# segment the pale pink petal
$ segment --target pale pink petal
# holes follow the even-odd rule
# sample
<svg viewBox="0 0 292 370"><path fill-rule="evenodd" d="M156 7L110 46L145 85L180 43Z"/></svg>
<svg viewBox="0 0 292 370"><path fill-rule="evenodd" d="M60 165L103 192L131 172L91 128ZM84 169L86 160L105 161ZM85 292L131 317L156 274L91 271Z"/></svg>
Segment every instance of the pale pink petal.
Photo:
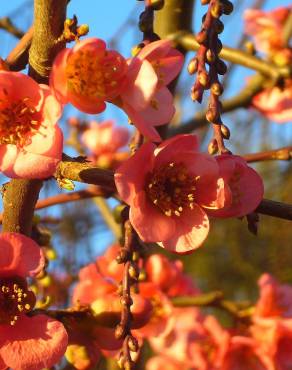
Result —
<svg viewBox="0 0 292 370"><path fill-rule="evenodd" d="M32 317L28 317L24 315L19 320L15 326L5 325L0 325L0 355L6 364L14 370L39 370L43 368L49 368L60 361L67 347L68 337L64 326L59 322L44 315L37 315Z"/></svg>
<svg viewBox="0 0 292 370"><path fill-rule="evenodd" d="M230 189L227 183L221 178L207 184L203 182L198 181L196 186L195 195L195 202L202 207L210 209L220 209L227 206L231 205L232 201L232 194Z"/></svg>
<svg viewBox="0 0 292 370"><path fill-rule="evenodd" d="M172 218L166 216L154 205L151 202L147 197L145 192L141 190L135 197L131 205L130 212L130 220L133 226L140 237L143 241L148 242L154 242L163 241L169 239L173 235L176 230L176 224Z"/></svg>
<svg viewBox="0 0 292 370"><path fill-rule="evenodd" d="M152 163L153 154L155 147L155 145L149 142L142 145L136 153L127 160L116 170L115 175L115 182L118 192L120 196L126 203L131 204L136 194L144 188L147 174L152 171L153 166Z"/></svg>
<svg viewBox="0 0 292 370"><path fill-rule="evenodd" d="M176 163L183 163L188 170L188 173L192 174L197 180L197 184L201 183L202 185L206 185L219 177L219 167L214 157L210 156L209 154L196 152L187 152L183 153L178 153L177 157L173 157L173 161Z"/></svg>
<svg viewBox="0 0 292 370"><path fill-rule="evenodd" d="M54 130L47 131L45 139L39 132L33 136L31 144L23 149L19 149L13 145L0 146L0 154L1 162L0 167L2 172L7 176L13 178L21 178L40 179L50 177L55 171L58 164L61 159L63 146L63 138L62 131L56 126ZM36 152L45 150L40 154Z"/></svg>
<svg viewBox="0 0 292 370"><path fill-rule="evenodd" d="M44 97L44 99L42 107L40 107L42 110L43 118L45 125L55 125L60 118L61 118L63 111L62 105L61 105L52 93L50 89L47 85L39 84L41 85L39 85L43 93Z"/></svg>
<svg viewBox="0 0 292 370"><path fill-rule="evenodd" d="M181 134L183 135L178 135L171 138L162 142L155 150L154 155L155 153L155 162L156 168L160 167L160 166L171 162L172 158L177 156L177 153L190 152L192 151L197 152L199 148L198 140L197 136L193 135L185 134Z"/></svg>
<svg viewBox="0 0 292 370"><path fill-rule="evenodd" d="M166 86L178 75L182 68L183 67L184 59L183 55L177 50L176 49L172 49L165 58L160 61L159 72L159 76L161 79L164 85Z"/></svg>
<svg viewBox="0 0 292 370"><path fill-rule="evenodd" d="M203 210L198 205L194 204L192 209L184 209L180 217L177 217L175 221L175 231L174 235L170 238L159 243L162 247L172 252L185 254L191 252L201 246L205 240L208 234L209 230L209 221L207 216Z"/></svg>
<svg viewBox="0 0 292 370"><path fill-rule="evenodd" d="M95 50L96 52L103 51L106 49L106 43L101 39L100 39L93 37L88 37L90 38L86 38L76 43L73 48L72 51L74 53L81 50L81 49L85 48L86 50L91 49L91 50Z"/></svg>
<svg viewBox="0 0 292 370"><path fill-rule="evenodd" d="M127 86L121 95L122 101L127 104L138 110L144 109L149 103L155 92L157 86L158 80L157 76L152 66L149 62L145 60L141 61L141 60L137 58L133 58L129 60L127 76Z"/></svg>
<svg viewBox="0 0 292 370"><path fill-rule="evenodd" d="M35 107L42 103L43 96L40 91L39 86L32 78L19 72L12 72L0 71L0 98L7 100L7 96L9 99L9 101L17 100L21 100L26 97L30 98L27 104L31 105ZM4 90L6 90L7 94L3 93Z"/></svg>
<svg viewBox="0 0 292 370"><path fill-rule="evenodd" d="M43 254L41 248L30 238L24 235L16 233L2 233L0 236L0 275L2 276L21 276L19 277L33 276L37 275L43 268L45 263Z"/></svg>
<svg viewBox="0 0 292 370"><path fill-rule="evenodd" d="M106 108L106 103L98 98L91 98L87 96L83 96L72 91L68 90L67 94L68 100L73 106L82 112L90 114L95 114L103 112Z"/></svg>
<svg viewBox="0 0 292 370"><path fill-rule="evenodd" d="M52 89L58 100L65 104L69 100L66 98L68 90L66 72L66 68L69 55L72 53L72 50L68 48L61 50L57 56L54 61L51 72L50 77L50 86Z"/></svg>
<svg viewBox="0 0 292 370"><path fill-rule="evenodd" d="M143 47L139 53L138 52L137 58L142 59L146 59L151 62L160 59L164 57L168 54L172 47L172 42L169 40L163 39L165 40L158 40L150 43Z"/></svg>
<svg viewBox="0 0 292 370"><path fill-rule="evenodd" d="M146 121L145 120L143 116L137 111L127 104L124 104L123 107L124 110L129 117L130 121L133 123L141 134L150 140L154 142L161 142L161 138L157 131L150 122Z"/></svg>

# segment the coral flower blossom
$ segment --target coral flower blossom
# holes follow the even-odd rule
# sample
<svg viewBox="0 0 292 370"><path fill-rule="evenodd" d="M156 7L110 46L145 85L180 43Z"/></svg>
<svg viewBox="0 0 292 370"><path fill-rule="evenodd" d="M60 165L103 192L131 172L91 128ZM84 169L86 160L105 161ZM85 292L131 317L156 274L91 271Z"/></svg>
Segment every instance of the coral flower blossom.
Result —
<svg viewBox="0 0 292 370"><path fill-rule="evenodd" d="M128 114L129 118L142 134L154 141L161 141L160 137L154 127L168 123L172 118L175 112L172 95L166 87L178 74L182 67L184 58L182 54L172 47L171 41L167 40L160 40L147 44L135 57L128 60L127 85L120 96L121 102L119 103L124 110Z"/></svg>
<svg viewBox="0 0 292 370"><path fill-rule="evenodd" d="M146 242L161 242L161 246L178 253L184 253L192 251L201 245L207 236L209 229L209 223L208 218L203 208L210 208L217 209L223 207L228 197L225 191L224 182L219 176L219 167L216 160L208 154L198 153L198 145L196 136L190 135L180 135L164 142L158 147L151 143L146 143L130 158L119 167L115 174L115 182L121 199L130 205L130 221L142 240Z"/></svg>
<svg viewBox="0 0 292 370"><path fill-rule="evenodd" d="M255 210L263 198L264 189L262 180L255 170L248 166L245 160L241 157L227 154L228 155L221 155L216 157L216 159L220 169L220 176L222 177L229 188L231 195L231 203L222 209L216 210L209 210L208 213L215 217L241 217Z"/></svg>
<svg viewBox="0 0 292 370"><path fill-rule="evenodd" d="M292 122L292 80L288 80L283 89L277 87L273 87L270 89L266 89L261 92L254 97L252 101L252 105L260 111L264 116L273 121L277 123L281 123Z"/></svg>
<svg viewBox="0 0 292 370"><path fill-rule="evenodd" d="M103 40L95 38L88 38L79 42L71 49L66 48L59 53L54 62L50 79L50 85L54 91L58 99L65 104L69 102L82 112L93 114L102 112L106 108L105 101L114 99L120 93L124 86L125 76L127 69L126 60L117 52L113 50L107 50L105 42Z"/></svg>
<svg viewBox="0 0 292 370"><path fill-rule="evenodd" d="M0 369L11 368L15 370L38 370L51 367L60 360L66 349L67 343L67 333L61 323L44 315L26 316L33 309L36 300L33 292L28 289L26 277L34 276L41 271L44 265L44 259L40 248L34 241L27 237L16 233L4 233L0 235L0 354Z"/></svg>
<svg viewBox="0 0 292 370"><path fill-rule="evenodd" d="M284 47L284 25L286 20L289 15L290 8L280 7L270 11L265 11L257 9L247 9L244 13L245 29L245 33L253 37L255 41L257 49L264 52L268 53Z"/></svg>
<svg viewBox="0 0 292 370"><path fill-rule="evenodd" d="M43 178L51 176L54 172L58 163L61 159L63 144L63 137L60 129L57 125L57 121L61 115L61 106L50 92L49 88L45 85L40 85L28 76L17 72L12 72L0 71L0 169L6 176L14 178Z"/></svg>

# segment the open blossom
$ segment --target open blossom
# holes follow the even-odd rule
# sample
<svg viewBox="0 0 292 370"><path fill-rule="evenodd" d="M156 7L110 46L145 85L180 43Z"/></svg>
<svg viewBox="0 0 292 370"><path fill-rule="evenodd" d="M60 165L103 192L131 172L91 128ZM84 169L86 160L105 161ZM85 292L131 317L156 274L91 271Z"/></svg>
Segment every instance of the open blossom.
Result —
<svg viewBox="0 0 292 370"><path fill-rule="evenodd" d="M169 122L172 118L175 112L172 95L166 86L177 76L181 69L183 64L183 55L178 51L172 47L171 41L167 40L159 40L146 45L142 49L135 57L128 60L127 85L123 91L117 104L121 106L128 115L130 120L144 136L154 141L161 141L160 137L155 128L155 126L163 125Z"/></svg>
<svg viewBox="0 0 292 370"><path fill-rule="evenodd" d="M248 166L245 160L241 157L227 154L218 156L216 158L220 171L220 175L224 180L227 187L229 187L230 193L231 203L222 209L208 211L209 214L215 217L241 217L254 211L261 201L263 197L264 188L262 179L255 170Z"/></svg>
<svg viewBox="0 0 292 370"><path fill-rule="evenodd" d="M36 300L34 293L28 289L26 278L34 276L40 272L44 265L44 259L40 248L33 240L20 234L14 233L4 233L0 235L0 369L11 368L15 370L38 370L51 367L60 360L66 349L67 343L67 333L61 323L42 314L29 317L25 315L33 310Z"/></svg>
<svg viewBox="0 0 292 370"><path fill-rule="evenodd" d="M280 123L292 122L292 80L288 80L283 88L277 87L273 87L269 89L266 89L255 95L252 101L252 105L256 108L266 117L271 120L275 122Z"/></svg>
<svg viewBox="0 0 292 370"><path fill-rule="evenodd" d="M50 92L49 88L45 85L39 85L30 77L21 73L13 72L0 71L0 170L7 176L13 178L45 178L50 176L55 172L57 164L61 159L63 144L63 136L61 131L57 124L57 120L60 118L62 110L60 105Z"/></svg>
<svg viewBox="0 0 292 370"><path fill-rule="evenodd" d="M67 48L61 51L54 61L50 78L50 85L57 97L63 103L69 102L82 112L93 114L102 112L106 106L105 101L112 100L120 93L124 86L125 78L125 73L127 69L126 60L117 52L113 50L107 50L105 42L103 40L95 38L88 38L79 42L71 49Z"/></svg>
<svg viewBox="0 0 292 370"><path fill-rule="evenodd" d="M81 137L81 140L85 146L89 149L90 153L94 156L94 160L99 166L106 167L110 166L116 162L120 163L119 159L121 156L122 152L117 152L128 143L129 139L129 132L127 128L115 125L114 121L108 120L99 123L95 121L90 121L90 127L84 131ZM123 153L125 157L129 155L127 153Z"/></svg>
<svg viewBox="0 0 292 370"><path fill-rule="evenodd" d="M164 142L158 147L151 143L146 143L130 158L119 167L115 174L115 182L121 199L130 205L130 221L141 239L146 242L161 242L161 246L178 253L189 252L199 247L204 241L208 234L209 228L209 221L204 208L218 209L223 207L227 198L223 180L219 175L219 167L216 160L208 154L199 153L196 135L180 135Z"/></svg>
<svg viewBox="0 0 292 370"><path fill-rule="evenodd" d="M247 9L244 13L245 29L245 33L253 37L255 41L257 49L264 52L269 53L284 47L284 25L286 20L289 15L290 9L284 7L280 7L270 11L265 11L257 9Z"/></svg>

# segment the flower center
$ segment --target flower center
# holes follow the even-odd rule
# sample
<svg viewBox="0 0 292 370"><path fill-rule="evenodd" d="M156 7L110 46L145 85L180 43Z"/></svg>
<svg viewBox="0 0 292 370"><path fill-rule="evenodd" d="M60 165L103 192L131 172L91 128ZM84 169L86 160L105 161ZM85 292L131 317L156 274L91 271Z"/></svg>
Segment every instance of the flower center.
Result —
<svg viewBox="0 0 292 370"><path fill-rule="evenodd" d="M7 324L14 325L19 317L23 313L27 313L32 310L35 304L36 299L34 293L28 289L26 280L20 277L15 277L9 278L0 279L0 324Z"/></svg>
<svg viewBox="0 0 292 370"><path fill-rule="evenodd" d="M170 163L161 167L152 173L150 179L147 183L146 193L151 201L167 216L180 216L185 207L193 208L194 201L195 197L196 183L200 176L195 177L189 174L184 164L180 163Z"/></svg>
<svg viewBox="0 0 292 370"><path fill-rule="evenodd" d="M21 99L11 102L6 101L0 99L0 144L13 144L22 147L28 143L32 135L36 133L40 126L40 122L38 118L39 113L34 109L30 103L29 97ZM4 94L7 95L7 91L3 90Z"/></svg>
<svg viewBox="0 0 292 370"><path fill-rule="evenodd" d="M66 72L69 90L86 97L91 98L95 98L104 100L115 97L121 89L121 79L124 77L126 69L126 64L124 58L116 52L112 51L106 51L98 53L91 50L80 50L72 54L68 59L66 70Z"/></svg>

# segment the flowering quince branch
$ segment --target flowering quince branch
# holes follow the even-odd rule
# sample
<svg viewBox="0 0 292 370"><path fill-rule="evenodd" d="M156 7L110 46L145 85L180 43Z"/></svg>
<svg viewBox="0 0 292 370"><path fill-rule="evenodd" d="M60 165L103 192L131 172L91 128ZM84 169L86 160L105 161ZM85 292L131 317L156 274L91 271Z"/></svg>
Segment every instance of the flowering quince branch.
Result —
<svg viewBox="0 0 292 370"><path fill-rule="evenodd" d="M227 68L225 64L219 57L219 53L222 48L222 44L217 35L222 32L224 27L219 18L223 14L229 14L233 11L233 6L231 2L227 0L202 1L203 4L209 3L208 11L204 17L203 23L201 31L197 34L196 39L200 45L197 55L190 62L188 68L189 73L193 74L197 72L197 77L191 91L192 100L201 103L204 91L210 88L210 98L206 118L213 126L214 136L209 145L209 152L213 154L219 151L219 154L229 153L231 152L225 148L224 139L229 139L230 135L229 129L222 123L221 116L221 104L219 98L223 91L223 87L218 78L218 74L225 75ZM209 70L206 69L206 64L209 64Z"/></svg>
<svg viewBox="0 0 292 370"><path fill-rule="evenodd" d="M24 34L23 32L14 25L10 18L6 17L2 17L4 18L0 18L0 29L6 30L8 32L18 38L22 38Z"/></svg>

